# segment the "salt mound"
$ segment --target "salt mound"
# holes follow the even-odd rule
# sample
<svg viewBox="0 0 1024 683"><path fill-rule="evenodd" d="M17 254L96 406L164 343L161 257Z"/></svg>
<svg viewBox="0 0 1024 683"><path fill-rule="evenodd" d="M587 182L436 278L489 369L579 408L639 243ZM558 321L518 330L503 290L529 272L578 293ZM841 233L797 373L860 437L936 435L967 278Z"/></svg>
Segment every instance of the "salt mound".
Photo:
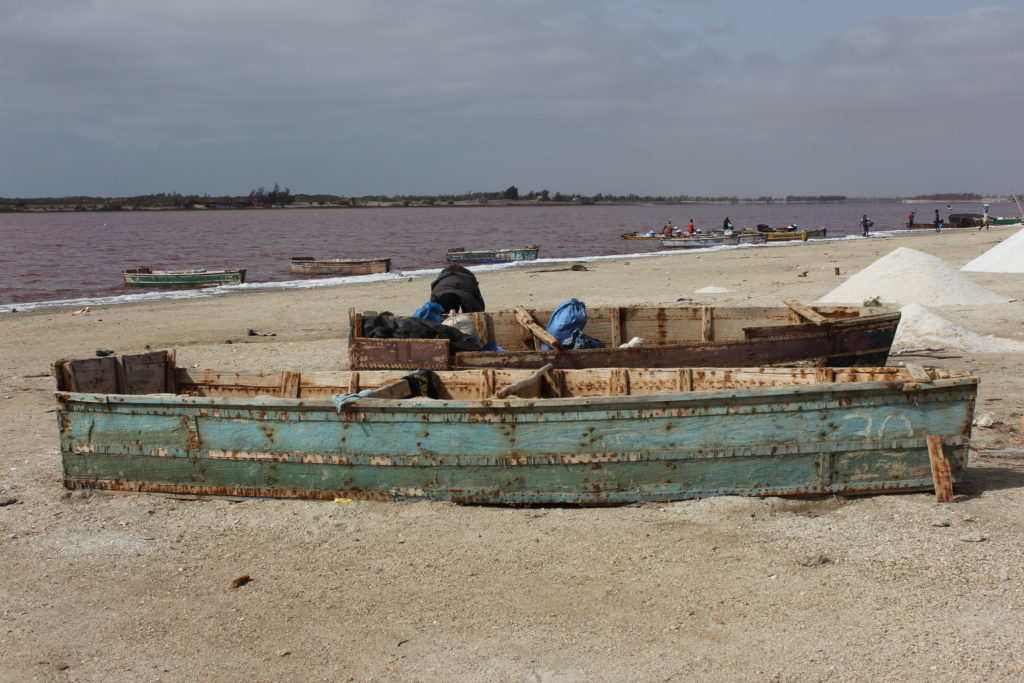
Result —
<svg viewBox="0 0 1024 683"><path fill-rule="evenodd" d="M961 271L976 272L1015 273L1024 273L1024 230L1021 230L974 259L962 267Z"/></svg>
<svg viewBox="0 0 1024 683"><path fill-rule="evenodd" d="M817 303L862 304L868 299L877 299L886 304L925 303L937 306L961 304L989 304L1005 303L1011 300L994 293L978 285L964 275L935 256L901 246L865 268L821 298Z"/></svg>
<svg viewBox="0 0 1024 683"><path fill-rule="evenodd" d="M700 294L715 293L727 293L735 291L724 287L715 286L708 286L694 291L696 293Z"/></svg>
<svg viewBox="0 0 1024 683"><path fill-rule="evenodd" d="M901 308L901 318L892 347L893 351L898 350L929 348L938 348L980 353L1024 353L1024 341L977 334L964 329L944 319L917 303L910 303Z"/></svg>

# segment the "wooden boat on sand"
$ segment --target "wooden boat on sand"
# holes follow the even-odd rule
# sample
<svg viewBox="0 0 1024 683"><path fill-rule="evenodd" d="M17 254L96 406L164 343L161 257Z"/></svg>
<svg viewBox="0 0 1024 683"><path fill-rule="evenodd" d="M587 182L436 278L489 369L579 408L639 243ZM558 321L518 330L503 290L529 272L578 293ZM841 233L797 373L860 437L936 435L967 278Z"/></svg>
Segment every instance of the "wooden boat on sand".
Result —
<svg viewBox="0 0 1024 683"><path fill-rule="evenodd" d="M390 258L370 259L318 259L314 257L291 257L289 265L291 272L315 275L350 276L386 273L390 271Z"/></svg>
<svg viewBox="0 0 1024 683"><path fill-rule="evenodd" d="M457 263L466 263L489 264L534 260L538 259L539 247L534 244L521 249L506 249L490 250L468 251L460 247L446 249L446 258L448 262Z"/></svg>
<svg viewBox="0 0 1024 683"><path fill-rule="evenodd" d="M352 369L419 368L440 369L486 367L538 368L549 362L560 368L611 367L752 366L811 364L825 366L884 365L900 319L900 312L879 308L807 306L788 299L786 307L722 307L700 306L661 307L645 306L613 307L588 307L584 333L603 342L606 348L566 350L540 350L543 345L557 346L544 329L554 311L547 309L517 309L464 314L474 322L482 344L493 341L504 351L454 351L448 339L372 338L364 335L364 320L374 313L357 313L350 308L349 362ZM639 347L619 348L636 336L643 340Z"/></svg>
<svg viewBox="0 0 1024 683"><path fill-rule="evenodd" d="M55 362L63 484L69 488L235 496L455 501L463 503L604 505L728 495L766 496L940 490L949 494L966 467L977 379L965 373L917 368L836 368L504 370L448 371L405 375L401 372L229 372L175 367L173 353L160 351L140 355Z"/></svg>
<svg viewBox="0 0 1024 683"><path fill-rule="evenodd" d="M132 287L171 287L194 288L242 284L245 280L246 269L206 270L155 270L149 267L140 267L122 270L124 285Z"/></svg>

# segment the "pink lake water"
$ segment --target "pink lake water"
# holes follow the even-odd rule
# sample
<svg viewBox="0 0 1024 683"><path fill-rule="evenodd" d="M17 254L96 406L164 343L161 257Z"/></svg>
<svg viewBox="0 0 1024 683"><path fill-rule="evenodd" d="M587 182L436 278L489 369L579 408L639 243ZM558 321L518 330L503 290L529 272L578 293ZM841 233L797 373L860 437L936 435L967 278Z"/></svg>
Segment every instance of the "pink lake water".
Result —
<svg viewBox="0 0 1024 683"><path fill-rule="evenodd" d="M929 222L935 208L947 215L946 203L908 205L897 203L847 203L841 204L570 206L231 210L35 213L0 213L0 311L59 302L66 304L100 298L106 303L137 298L139 290L123 287L121 269L140 266L163 268L247 268L247 283L286 283L296 281L288 266L289 257L304 255L322 258L392 258L392 271L421 271L445 266L444 248L460 246L470 249L520 248L529 244L540 244L540 259L574 259L662 251L659 242L621 240L622 232L657 230L668 220L683 228L691 217L703 230L719 229L726 215L739 228L765 223L777 227L795 223L804 228L828 227L830 237L860 234L859 219L865 213L874 220L874 233L901 229L909 211L916 208L919 222ZM1017 215L1014 204L993 204L991 215ZM953 212L981 212L978 202L953 203ZM150 293L147 297L183 296L179 294Z"/></svg>

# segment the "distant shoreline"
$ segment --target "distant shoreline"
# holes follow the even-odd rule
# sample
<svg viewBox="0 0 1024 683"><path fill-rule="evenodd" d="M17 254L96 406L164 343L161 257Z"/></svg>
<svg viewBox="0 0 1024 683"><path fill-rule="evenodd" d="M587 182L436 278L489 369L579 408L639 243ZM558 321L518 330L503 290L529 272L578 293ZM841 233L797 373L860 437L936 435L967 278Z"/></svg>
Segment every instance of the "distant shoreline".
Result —
<svg viewBox="0 0 1024 683"><path fill-rule="evenodd" d="M914 198L850 198L839 200L786 200L782 199L764 200L759 199L711 200L577 201L512 200L496 199L448 201L354 200L349 204L310 202L296 202L280 205L250 206L201 203L184 206L121 204L118 199L84 198L77 205L56 205L42 200L6 200L0 197L0 213L17 213L22 214L138 211L142 212L163 211L241 211L329 209L348 210L369 209L523 207L640 206L720 206L850 204L929 204L977 202L998 203L1011 201L1010 197L986 197L977 199L951 198L920 199ZM14 201L21 203L15 207ZM3 202L13 202L6 206Z"/></svg>

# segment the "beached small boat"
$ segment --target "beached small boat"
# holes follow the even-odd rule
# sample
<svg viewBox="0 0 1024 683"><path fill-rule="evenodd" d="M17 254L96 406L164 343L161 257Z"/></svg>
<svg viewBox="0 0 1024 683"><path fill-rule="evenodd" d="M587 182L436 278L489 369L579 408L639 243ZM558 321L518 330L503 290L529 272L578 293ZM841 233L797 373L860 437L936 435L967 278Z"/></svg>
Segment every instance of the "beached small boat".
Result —
<svg viewBox="0 0 1024 683"><path fill-rule="evenodd" d="M944 227L952 228L973 227L980 227L984 225L985 216L981 213L952 213L948 215L948 220L944 221ZM921 224L916 222L912 225L908 224L911 229L928 228L934 229L935 225L934 222L928 222Z"/></svg>
<svg viewBox="0 0 1024 683"><path fill-rule="evenodd" d="M809 239L818 239L825 238L827 234L827 228L818 228L809 230L775 231L764 232L767 242L794 241L806 241Z"/></svg>
<svg viewBox="0 0 1024 683"><path fill-rule="evenodd" d="M766 242L766 234L755 232L738 232L730 235L722 233L708 233L670 238L661 238L662 247L687 249L698 248L705 248L719 246L734 246L742 244L762 244Z"/></svg>
<svg viewBox="0 0 1024 683"><path fill-rule="evenodd" d="M460 247L446 249L446 258L448 262L459 263L467 263L490 264L534 260L538 259L539 247L534 244L521 249L508 249L488 250L468 251Z"/></svg>
<svg viewBox="0 0 1024 683"><path fill-rule="evenodd" d="M372 259L319 259L312 257L291 257L289 265L291 272L318 275L349 276L386 273L390 271L390 258Z"/></svg>
<svg viewBox="0 0 1024 683"><path fill-rule="evenodd" d="M180 287L187 288L210 287L242 284L245 280L246 269L206 270L157 270L147 267L140 267L121 271L126 286L135 287Z"/></svg>
<svg viewBox="0 0 1024 683"><path fill-rule="evenodd" d="M176 368L171 352L54 362L63 481L67 488L233 496L455 501L464 503L605 505L729 495L760 496L875 493L937 489L949 495L966 468L977 379L966 373L918 368L599 369L577 370L473 370L405 375L401 372L241 372ZM406 398L425 386L433 397Z"/></svg>
<svg viewBox="0 0 1024 683"><path fill-rule="evenodd" d="M582 331L604 343L607 348L540 350L545 342L545 328L553 312L549 309L500 310L465 314L474 322L482 345L493 341L504 351L455 351L448 339L370 338L364 320L373 314L350 311L349 366L354 369L419 368L441 369L489 367L539 368L548 362L563 368L608 367L763 366L773 365L884 366L900 319L900 312L877 308L807 306L789 300L786 307L637 306L621 307L587 307L587 322ZM618 348L635 337L643 339L641 346Z"/></svg>

